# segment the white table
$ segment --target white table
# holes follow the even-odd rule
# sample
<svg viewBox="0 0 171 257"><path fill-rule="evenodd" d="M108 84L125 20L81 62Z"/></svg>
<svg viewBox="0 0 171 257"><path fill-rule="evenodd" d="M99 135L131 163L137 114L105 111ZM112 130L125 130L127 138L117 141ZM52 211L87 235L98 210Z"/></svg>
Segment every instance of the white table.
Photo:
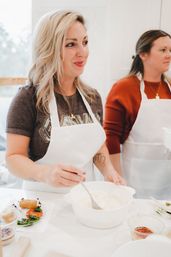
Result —
<svg viewBox="0 0 171 257"><path fill-rule="evenodd" d="M110 229L104 229L106 230L89 228L79 223L73 213L71 207L64 199L64 195L60 194L40 192L25 191L18 189L14 189L0 188L0 204L10 198L19 200L23 197L28 198L39 198L49 209L49 211L45 209L45 214L41 221L43 223L36 224L29 228L22 228L24 231L17 231L15 240L22 235L28 236L31 240L31 245L25 257L42 257L50 250L62 253L72 257L111 257L117 247L131 240L129 229L126 222L120 226ZM150 200L135 200L130 209L129 216L138 212L143 214L154 213L154 206ZM3 257L18 257L11 254L14 242L3 248ZM164 220L167 226L167 230L171 228L171 220Z"/></svg>

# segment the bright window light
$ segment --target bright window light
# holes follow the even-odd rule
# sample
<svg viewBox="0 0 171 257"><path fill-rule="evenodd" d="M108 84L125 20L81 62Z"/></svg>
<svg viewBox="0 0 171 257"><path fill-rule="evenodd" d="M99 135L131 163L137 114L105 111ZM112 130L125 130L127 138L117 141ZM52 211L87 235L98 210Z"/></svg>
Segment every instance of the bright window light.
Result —
<svg viewBox="0 0 171 257"><path fill-rule="evenodd" d="M30 41L31 35L31 0L0 0L0 57L1 55L0 62L0 76L26 76L27 74L30 58L30 53L31 45Z"/></svg>

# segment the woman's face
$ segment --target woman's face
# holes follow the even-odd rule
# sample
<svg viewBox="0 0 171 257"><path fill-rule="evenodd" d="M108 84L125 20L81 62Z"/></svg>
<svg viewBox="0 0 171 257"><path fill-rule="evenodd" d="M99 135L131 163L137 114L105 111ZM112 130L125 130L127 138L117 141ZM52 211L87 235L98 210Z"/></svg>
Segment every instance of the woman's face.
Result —
<svg viewBox="0 0 171 257"><path fill-rule="evenodd" d="M83 72L87 59L89 53L88 46L88 39L85 27L79 22L77 21L72 24L72 25L68 30L64 41L62 57L63 63L63 78L72 79L74 79L79 76Z"/></svg>
<svg viewBox="0 0 171 257"><path fill-rule="evenodd" d="M171 38L170 38L168 36L162 37L161 37L154 41L153 44L153 45L149 53L140 54L144 65L144 68L150 70L154 70L159 73L161 73L166 72L169 68L170 63L171 59Z"/></svg>

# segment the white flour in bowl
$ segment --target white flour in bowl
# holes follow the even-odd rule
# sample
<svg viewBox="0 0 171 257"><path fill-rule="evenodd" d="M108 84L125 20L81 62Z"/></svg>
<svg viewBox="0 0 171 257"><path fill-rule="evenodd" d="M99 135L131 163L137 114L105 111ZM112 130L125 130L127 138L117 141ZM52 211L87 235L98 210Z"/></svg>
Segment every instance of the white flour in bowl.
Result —
<svg viewBox="0 0 171 257"><path fill-rule="evenodd" d="M104 210L111 210L120 208L124 203L126 201L124 201L117 196L116 197L116 193L107 192L98 190L91 190L91 193L93 197L100 207ZM80 204L83 205L88 208L92 208L91 203L91 201L89 196L88 194L81 197L80 198ZM79 199L78 200L79 202Z"/></svg>

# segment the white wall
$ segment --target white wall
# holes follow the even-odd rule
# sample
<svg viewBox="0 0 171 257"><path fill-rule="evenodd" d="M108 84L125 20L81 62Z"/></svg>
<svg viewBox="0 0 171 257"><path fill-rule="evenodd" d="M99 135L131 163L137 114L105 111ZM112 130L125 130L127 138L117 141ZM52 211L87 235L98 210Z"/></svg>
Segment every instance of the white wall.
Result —
<svg viewBox="0 0 171 257"><path fill-rule="evenodd" d="M84 80L97 89L101 94L104 102L107 94L113 83L118 79L128 73L132 59L131 58L134 53L135 44L139 36L145 31L149 29L158 29L160 28L171 33L171 17L170 13L171 7L171 0L55 0L38 0L33 2L33 27L41 15L49 11L57 9L73 9L81 12L84 16L87 22L87 26L89 38L90 57L87 66L83 75Z"/></svg>
<svg viewBox="0 0 171 257"><path fill-rule="evenodd" d="M142 33L147 30L152 29L159 28L160 4L160 0L142 0L144 1L136 0L121 0L119 1L112 1L111 10L111 33L110 35L111 39L110 50L111 48L110 69L110 74L111 82L123 76L128 73L132 61L132 57L135 53L135 45L137 40Z"/></svg>
<svg viewBox="0 0 171 257"><path fill-rule="evenodd" d="M165 0L161 1L161 28L171 34L171 1L169 0Z"/></svg>

